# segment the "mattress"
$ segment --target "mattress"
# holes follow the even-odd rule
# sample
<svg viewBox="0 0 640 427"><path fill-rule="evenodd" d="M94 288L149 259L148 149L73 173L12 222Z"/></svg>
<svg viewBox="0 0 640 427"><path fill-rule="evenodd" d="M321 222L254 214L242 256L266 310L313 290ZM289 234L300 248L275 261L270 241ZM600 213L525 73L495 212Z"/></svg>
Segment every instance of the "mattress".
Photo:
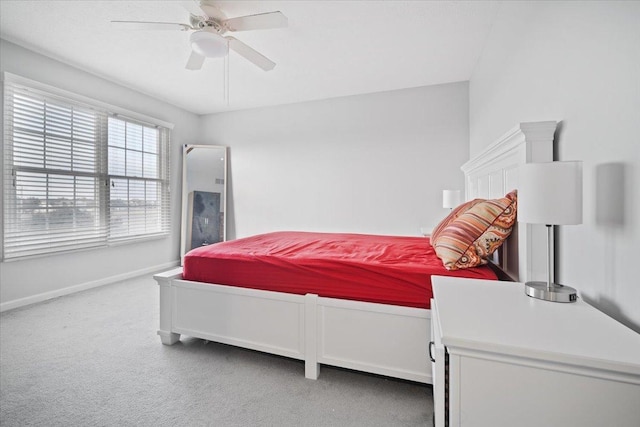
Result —
<svg viewBox="0 0 640 427"><path fill-rule="evenodd" d="M297 294L313 293L323 297L327 297L422 308L428 308L432 297L431 276L440 275L486 279L497 279L496 274L488 266L452 271L446 270L426 237L387 236L337 233L286 232L274 232L205 246L194 249L187 253L184 258L183 279L193 281Z"/></svg>

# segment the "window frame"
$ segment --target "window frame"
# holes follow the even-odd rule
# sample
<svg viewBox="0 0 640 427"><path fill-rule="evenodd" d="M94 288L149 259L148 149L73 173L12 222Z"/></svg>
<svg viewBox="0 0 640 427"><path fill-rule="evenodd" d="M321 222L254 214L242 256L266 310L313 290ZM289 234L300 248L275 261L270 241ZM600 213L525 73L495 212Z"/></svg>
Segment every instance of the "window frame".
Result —
<svg viewBox="0 0 640 427"><path fill-rule="evenodd" d="M166 237L171 232L171 193L170 189L171 135L173 124L71 92L13 74L4 71L2 88L3 106L3 142L0 147L0 179L4 195L0 199L0 232L2 244L0 246L0 261L4 262L110 246ZM73 178L73 201L77 202L75 186L78 176L88 176L95 180L93 194L96 213L92 219L98 238L66 248L55 241L46 248L20 251L20 243L11 248L10 255L6 252L8 226L7 219L10 215L17 215L19 210L19 199L15 191L14 176L18 168L12 154L17 144L14 141L14 95L18 93L25 93L30 96L41 97L53 103L59 103L72 107L95 112L94 119L102 122L94 124L93 141L95 163L93 172L79 171L72 168L65 174ZM143 216L145 225L147 216L156 216L155 231L113 236L111 231L110 216L110 184L112 177L109 170L108 147L109 142L108 122L113 119L145 128L156 129L157 166L158 176L154 178L129 175L129 179L155 182L155 208L151 202L152 215L149 215L147 198L145 193ZM21 239L33 229L21 229L19 222L13 221L10 233L13 238ZM73 147L75 137L71 136L61 144ZM47 192L56 188L47 182L42 188ZM47 167L43 166L38 173L55 173L55 169L51 172L47 172ZM82 228L77 226L74 219L73 230L79 232ZM74 217L77 204L73 203ZM126 203L131 203L130 196Z"/></svg>

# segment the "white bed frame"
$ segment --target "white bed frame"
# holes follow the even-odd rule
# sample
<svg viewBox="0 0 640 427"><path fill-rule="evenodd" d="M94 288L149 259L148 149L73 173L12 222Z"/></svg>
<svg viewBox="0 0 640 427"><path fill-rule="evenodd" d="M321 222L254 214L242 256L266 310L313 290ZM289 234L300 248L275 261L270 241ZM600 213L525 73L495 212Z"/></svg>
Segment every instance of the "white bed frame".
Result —
<svg viewBox="0 0 640 427"><path fill-rule="evenodd" d="M314 294L298 295L195 282L182 279L182 268L177 268L154 276L160 288L160 327L158 333L163 344L172 345L184 335L304 360L306 378L318 379L320 363L425 383L433 383L428 352L431 315L430 310L320 297ZM525 162L552 161L555 121L520 124L462 167L466 180L466 199L500 197L517 187L517 167ZM546 230L525 226L515 232L504 253L503 265L513 279L527 280L544 279L545 275Z"/></svg>

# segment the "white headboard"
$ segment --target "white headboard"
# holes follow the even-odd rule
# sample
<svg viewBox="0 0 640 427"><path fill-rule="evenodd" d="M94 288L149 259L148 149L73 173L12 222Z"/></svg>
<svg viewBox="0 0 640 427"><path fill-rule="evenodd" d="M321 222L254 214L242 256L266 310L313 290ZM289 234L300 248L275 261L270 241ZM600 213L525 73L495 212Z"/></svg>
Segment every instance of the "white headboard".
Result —
<svg viewBox="0 0 640 427"><path fill-rule="evenodd" d="M556 125L556 121L528 122L519 124L461 167L465 175L465 200L476 198L497 198L502 197L511 190L518 188L518 166L525 163L553 161L553 142ZM539 280L546 281L547 255L546 231L544 225L518 224L505 244L502 253L501 265L510 277L519 281Z"/></svg>

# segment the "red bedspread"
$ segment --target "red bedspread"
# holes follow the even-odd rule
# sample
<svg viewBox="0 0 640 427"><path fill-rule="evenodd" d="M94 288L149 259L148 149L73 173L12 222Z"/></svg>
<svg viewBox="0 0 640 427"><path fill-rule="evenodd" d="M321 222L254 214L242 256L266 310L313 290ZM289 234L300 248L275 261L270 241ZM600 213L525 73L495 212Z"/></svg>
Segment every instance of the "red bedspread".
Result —
<svg viewBox="0 0 640 427"><path fill-rule="evenodd" d="M443 266L441 260L437 258L428 238L350 234L295 232L276 232L200 247L187 253L184 260L183 278L187 280L298 294L314 293L320 296L423 308L429 308L432 292L430 279L432 275L442 275L488 279L497 279L495 273L487 266L457 271L447 271Z"/></svg>

